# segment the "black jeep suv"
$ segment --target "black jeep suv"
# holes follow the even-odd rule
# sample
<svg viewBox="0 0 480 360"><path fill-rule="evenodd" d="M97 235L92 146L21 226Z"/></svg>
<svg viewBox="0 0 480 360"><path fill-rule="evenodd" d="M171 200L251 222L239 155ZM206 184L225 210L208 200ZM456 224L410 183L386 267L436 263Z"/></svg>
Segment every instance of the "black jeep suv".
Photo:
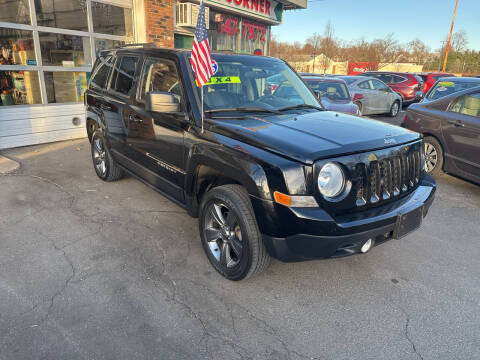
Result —
<svg viewBox="0 0 480 360"><path fill-rule="evenodd" d="M97 59L85 97L88 136L91 141L93 163L97 175L104 181L118 180L124 172L132 175L186 209L193 217L198 217L201 240L209 260L217 271L231 280L239 280L261 272L267 268L271 256L284 261L339 257L368 251L375 245L393 238L397 239L419 227L432 202L436 187L435 181L423 171L424 164L422 140L419 134L380 122L323 110L315 95L285 62L275 58L232 54L213 54L215 74L201 91L197 86L190 62L190 51L126 47L120 49L102 52ZM268 81L274 74L281 79L278 88L273 90ZM202 98L204 118L202 122Z"/></svg>

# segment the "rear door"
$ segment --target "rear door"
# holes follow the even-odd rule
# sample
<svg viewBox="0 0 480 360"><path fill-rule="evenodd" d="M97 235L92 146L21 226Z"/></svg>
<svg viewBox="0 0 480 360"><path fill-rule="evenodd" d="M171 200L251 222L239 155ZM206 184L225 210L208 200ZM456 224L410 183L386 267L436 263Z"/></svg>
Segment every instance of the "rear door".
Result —
<svg viewBox="0 0 480 360"><path fill-rule="evenodd" d="M391 93L390 89L384 82L377 80L370 80L372 81L372 85L376 92L376 103L378 106L378 111L385 112L386 112L390 111L391 103Z"/></svg>
<svg viewBox="0 0 480 360"><path fill-rule="evenodd" d="M376 93L373 89L373 87L371 84L371 80L366 80L359 83L358 86L363 96L362 103L363 108L362 109L362 114L369 114L378 112L376 101L377 101L376 97Z"/></svg>
<svg viewBox="0 0 480 360"><path fill-rule="evenodd" d="M125 115L127 109L129 105L129 101L135 87L135 81L139 68L140 56L128 55L117 56L111 79L110 85L105 97L105 107L104 112L106 125L108 129L108 138L113 155L116 160L127 166L125 157L130 157L129 149L126 145L126 141L128 126Z"/></svg>
<svg viewBox="0 0 480 360"><path fill-rule="evenodd" d="M162 191L179 201L184 203L184 195L183 191L185 176L184 132L190 124L186 115L186 99L178 69L174 58L164 57L147 57L144 62L135 99L133 99L127 115L128 127L127 143L135 154L136 161L143 169L143 177ZM146 109L146 96L151 91L160 91L173 93L180 104L180 111L176 113L171 112L165 113L152 112Z"/></svg>
<svg viewBox="0 0 480 360"><path fill-rule="evenodd" d="M480 91L460 97L454 101L446 115L446 121L442 121L442 130L445 140L447 149L446 156L451 158L452 161L459 170L474 175L478 181L480 178Z"/></svg>

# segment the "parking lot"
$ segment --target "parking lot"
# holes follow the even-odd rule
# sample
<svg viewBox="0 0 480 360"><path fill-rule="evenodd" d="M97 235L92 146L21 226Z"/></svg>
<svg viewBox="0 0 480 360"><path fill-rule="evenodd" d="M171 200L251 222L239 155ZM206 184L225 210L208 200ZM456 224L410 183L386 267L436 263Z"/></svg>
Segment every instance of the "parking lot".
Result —
<svg viewBox="0 0 480 360"><path fill-rule="evenodd" d="M200 243L196 219L192 219L181 209L136 180L128 177L115 183L103 183L96 176L91 163L88 140L77 140L3 151L3 154L21 162L22 166L15 174L0 176L0 359L383 359L475 359L480 352L480 246L480 187L445 174L439 179L436 199L421 229L404 239L385 243L366 254L341 259L290 263L274 261L265 274L242 282L230 282L217 274L210 266ZM405 113L401 113L393 122L400 122Z"/></svg>

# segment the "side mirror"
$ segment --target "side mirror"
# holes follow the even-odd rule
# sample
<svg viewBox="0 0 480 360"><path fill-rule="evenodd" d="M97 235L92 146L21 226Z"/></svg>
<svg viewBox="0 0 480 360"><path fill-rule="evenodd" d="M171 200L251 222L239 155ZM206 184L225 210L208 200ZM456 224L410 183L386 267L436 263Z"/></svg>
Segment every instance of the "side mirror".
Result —
<svg viewBox="0 0 480 360"><path fill-rule="evenodd" d="M156 91L151 91L147 93L146 102L146 110L154 112L164 113L175 112L179 112L180 108L180 105L176 98L174 94L170 92Z"/></svg>

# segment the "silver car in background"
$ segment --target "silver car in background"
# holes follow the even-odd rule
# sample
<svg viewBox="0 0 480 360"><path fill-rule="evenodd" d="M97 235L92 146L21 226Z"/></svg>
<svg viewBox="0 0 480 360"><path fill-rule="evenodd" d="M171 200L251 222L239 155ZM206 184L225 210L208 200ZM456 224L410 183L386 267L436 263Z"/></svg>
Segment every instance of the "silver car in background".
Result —
<svg viewBox="0 0 480 360"><path fill-rule="evenodd" d="M361 115L383 114L387 114L392 117L396 117L402 106L402 98L387 85L383 82L373 77L361 76L338 76L346 82L354 104L358 106Z"/></svg>

